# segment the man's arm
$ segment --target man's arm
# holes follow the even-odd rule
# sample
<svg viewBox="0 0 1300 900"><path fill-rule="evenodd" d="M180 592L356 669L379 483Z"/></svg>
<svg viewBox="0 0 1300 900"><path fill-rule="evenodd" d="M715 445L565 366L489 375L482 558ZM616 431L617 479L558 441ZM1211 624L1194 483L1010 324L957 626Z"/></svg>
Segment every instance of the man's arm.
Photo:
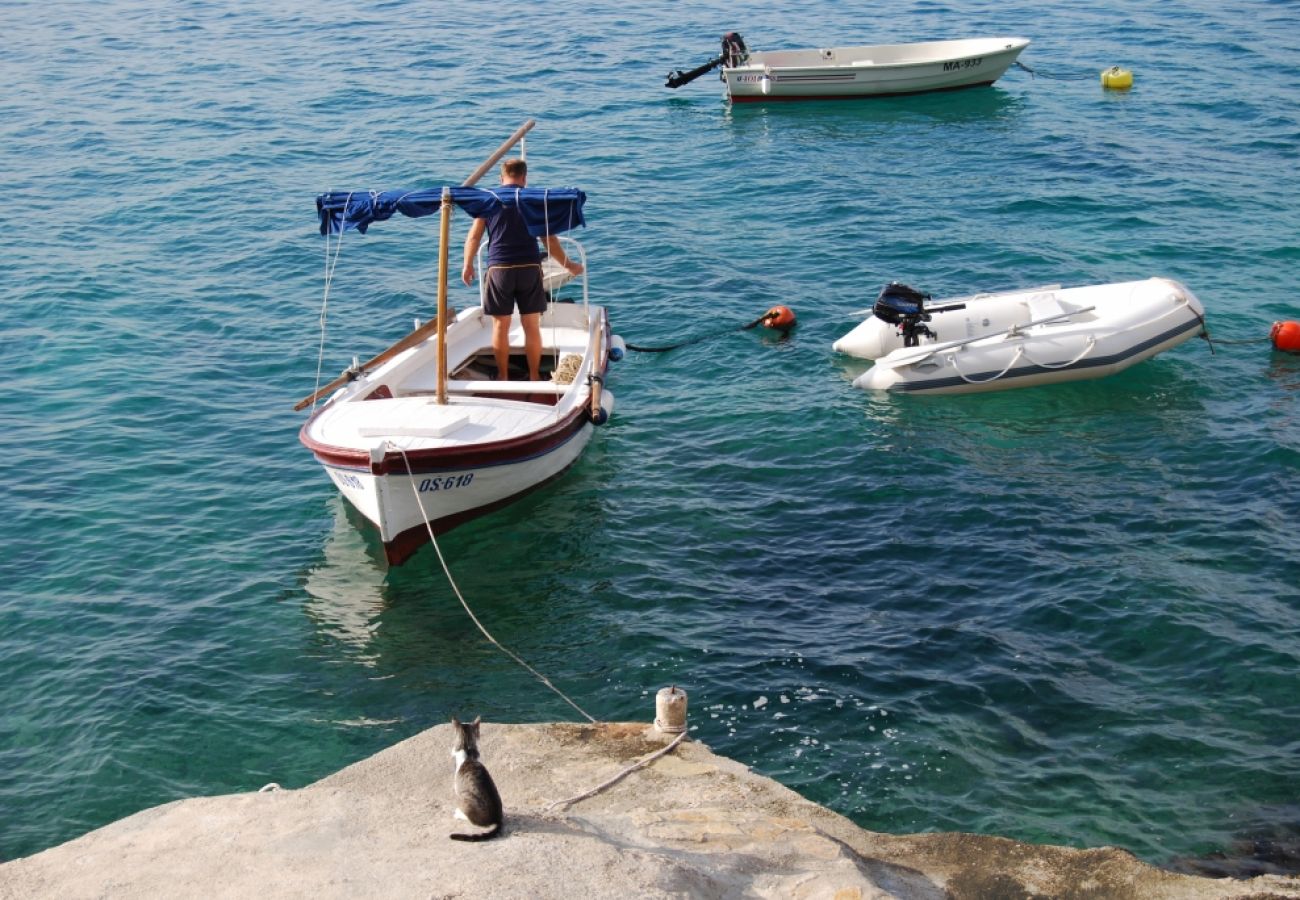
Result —
<svg viewBox="0 0 1300 900"><path fill-rule="evenodd" d="M553 258L570 272L575 275L582 273L583 269L581 264L568 259L561 246L561 243L558 236L554 235L546 235L545 242L549 255Z"/></svg>
<svg viewBox="0 0 1300 900"><path fill-rule="evenodd" d="M486 223L484 219L475 219L469 230L465 244L462 277L464 284L471 285L475 277L475 261Z"/></svg>

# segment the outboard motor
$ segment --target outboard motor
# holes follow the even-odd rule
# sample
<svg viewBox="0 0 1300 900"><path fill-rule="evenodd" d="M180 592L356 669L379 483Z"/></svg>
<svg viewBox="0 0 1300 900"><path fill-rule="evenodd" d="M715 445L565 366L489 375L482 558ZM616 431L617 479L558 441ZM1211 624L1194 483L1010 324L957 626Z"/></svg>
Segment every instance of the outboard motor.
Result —
<svg viewBox="0 0 1300 900"><path fill-rule="evenodd" d="M885 322L898 326L899 332L904 338L904 347L914 347L919 345L919 340L922 335L935 339L936 335L923 323L931 321L931 314L925 310L925 302L932 299L930 294L923 293L903 283L889 282L880 292L872 310L873 315Z"/></svg>
<svg viewBox="0 0 1300 900"><path fill-rule="evenodd" d="M731 68L745 65L748 60L749 53L742 36L735 32L727 32L722 38L721 45L722 49L721 60L722 67Z"/></svg>
<svg viewBox="0 0 1300 900"><path fill-rule="evenodd" d="M743 65L747 62L749 54L742 36L735 32L728 32L722 38L720 55L712 60L694 69L685 72L678 70L668 74L665 86L674 89L690 82L718 66L733 67Z"/></svg>

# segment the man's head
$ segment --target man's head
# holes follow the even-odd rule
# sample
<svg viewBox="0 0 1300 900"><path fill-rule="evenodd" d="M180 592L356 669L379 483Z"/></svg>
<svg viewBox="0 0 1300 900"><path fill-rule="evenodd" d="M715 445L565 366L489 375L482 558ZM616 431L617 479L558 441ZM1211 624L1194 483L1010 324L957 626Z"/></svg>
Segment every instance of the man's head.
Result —
<svg viewBox="0 0 1300 900"><path fill-rule="evenodd" d="M511 158L504 162L501 169L501 184L516 184L522 186L526 185L527 173L527 165L524 159L518 158Z"/></svg>

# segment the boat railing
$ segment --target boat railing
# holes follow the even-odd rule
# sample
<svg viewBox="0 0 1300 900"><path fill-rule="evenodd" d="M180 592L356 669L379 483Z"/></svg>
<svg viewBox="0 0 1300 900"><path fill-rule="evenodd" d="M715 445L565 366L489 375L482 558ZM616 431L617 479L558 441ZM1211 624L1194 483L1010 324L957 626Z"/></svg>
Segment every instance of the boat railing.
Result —
<svg viewBox="0 0 1300 900"><path fill-rule="evenodd" d="M571 249L576 249L579 263L582 267L581 274L573 277L581 279L582 299L585 319L589 321L590 317L589 302L589 285L586 250L578 240L567 235L559 235L558 238L567 255Z"/></svg>
<svg viewBox="0 0 1300 900"><path fill-rule="evenodd" d="M567 256L572 256L570 250L576 249L578 260L582 267L582 272L568 280L581 279L582 301L585 320L590 321L589 296L589 283L586 251L580 241L566 235L556 235ZM479 299L481 308L485 303L486 281L485 258L488 248L485 244L480 244L477 255L477 269L480 274L479 281ZM550 300L554 300L555 291L550 291ZM560 286L569 282L565 281Z"/></svg>

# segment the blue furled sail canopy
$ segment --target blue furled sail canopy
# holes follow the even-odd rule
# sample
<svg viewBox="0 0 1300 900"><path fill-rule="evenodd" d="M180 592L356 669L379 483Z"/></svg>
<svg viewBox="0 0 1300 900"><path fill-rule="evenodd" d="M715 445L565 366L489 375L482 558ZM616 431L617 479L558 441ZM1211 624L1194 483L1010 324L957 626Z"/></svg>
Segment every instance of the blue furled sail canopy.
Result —
<svg viewBox="0 0 1300 900"><path fill-rule="evenodd" d="M586 194L577 188L525 188L503 185L492 189L451 187L451 201L474 218L485 217L503 206L515 207L520 211L531 234L538 237L548 234L557 234L585 224L583 210ZM440 210L442 187L408 191L388 191L326 192L316 198L321 234L337 234L348 229L355 229L364 234L371 223L388 219L396 212L413 218L435 214Z"/></svg>

